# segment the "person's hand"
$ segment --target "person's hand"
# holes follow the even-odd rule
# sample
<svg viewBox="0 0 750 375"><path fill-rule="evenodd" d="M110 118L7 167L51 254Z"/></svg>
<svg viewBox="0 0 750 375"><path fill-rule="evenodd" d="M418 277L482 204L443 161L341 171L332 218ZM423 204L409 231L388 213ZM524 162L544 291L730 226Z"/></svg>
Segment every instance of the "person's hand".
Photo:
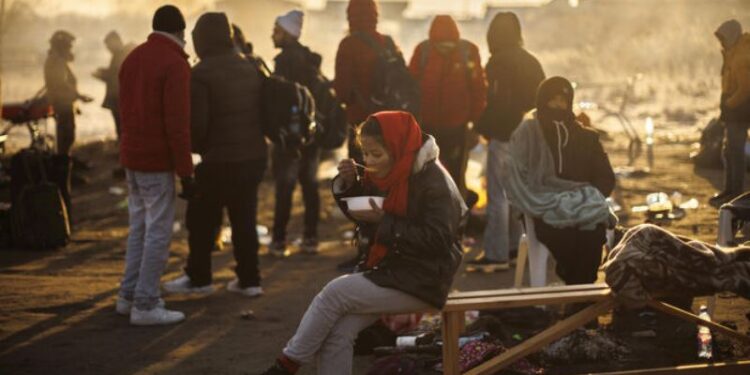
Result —
<svg viewBox="0 0 750 375"><path fill-rule="evenodd" d="M178 196L183 199L188 200L197 197L197 189L194 178L189 176L190 177L183 177L180 179L181 191Z"/></svg>
<svg viewBox="0 0 750 375"><path fill-rule="evenodd" d="M350 187L356 182L357 176L357 168L353 159L344 159L339 162L338 169L339 175L343 180L346 187Z"/></svg>
<svg viewBox="0 0 750 375"><path fill-rule="evenodd" d="M375 201L371 198L369 201L372 210L360 211L349 211L349 213L355 220L363 222L372 223L380 223L385 213L383 209L379 207Z"/></svg>
<svg viewBox="0 0 750 375"><path fill-rule="evenodd" d="M85 103L89 103L93 101L94 99L88 95L80 94L78 96L78 99Z"/></svg>

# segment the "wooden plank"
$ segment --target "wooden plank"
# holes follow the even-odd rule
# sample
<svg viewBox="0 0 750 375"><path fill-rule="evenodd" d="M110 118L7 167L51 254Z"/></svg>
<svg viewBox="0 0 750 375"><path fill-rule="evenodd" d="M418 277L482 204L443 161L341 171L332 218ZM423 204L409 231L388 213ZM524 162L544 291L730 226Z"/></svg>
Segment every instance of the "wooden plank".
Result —
<svg viewBox="0 0 750 375"><path fill-rule="evenodd" d="M494 374L498 371L512 364L516 361L526 356L539 350L550 343L566 335L572 331L611 309L615 303L614 299L610 298L598 302L561 321L523 342L511 348L500 355L465 373L467 375L487 375Z"/></svg>
<svg viewBox="0 0 750 375"><path fill-rule="evenodd" d="M609 299L611 296L611 292L608 288L599 290L552 293L512 295L495 297L477 298L470 298L454 300L448 300L442 311L486 310L541 305L586 302L594 302Z"/></svg>
<svg viewBox="0 0 750 375"><path fill-rule="evenodd" d="M602 284L586 284L570 285L527 288L511 288L490 290L486 290L462 292L457 292L451 293L448 297L449 300L484 297L519 295L538 294L554 292L581 291L608 289L606 284L600 283Z"/></svg>
<svg viewBox="0 0 750 375"><path fill-rule="evenodd" d="M649 369L610 372L593 374L591 375L666 375L670 374L691 375L745 375L750 374L750 360L743 360L739 361L686 365Z"/></svg>
<svg viewBox="0 0 750 375"><path fill-rule="evenodd" d="M750 343L750 336L742 334L732 329L712 321L702 319L698 316L663 302L655 300L651 300L647 303L652 308L688 321L701 325L703 325L720 332L730 337L746 343Z"/></svg>
<svg viewBox="0 0 750 375"><path fill-rule="evenodd" d="M443 373L446 375L460 375L459 352L458 339L464 327L464 313L462 312L443 312L442 318L443 352Z"/></svg>
<svg viewBox="0 0 750 375"><path fill-rule="evenodd" d="M526 270L526 266L528 255L528 244L522 244L519 248L516 260L516 266L514 280L514 288L521 288L523 284L523 276Z"/></svg>

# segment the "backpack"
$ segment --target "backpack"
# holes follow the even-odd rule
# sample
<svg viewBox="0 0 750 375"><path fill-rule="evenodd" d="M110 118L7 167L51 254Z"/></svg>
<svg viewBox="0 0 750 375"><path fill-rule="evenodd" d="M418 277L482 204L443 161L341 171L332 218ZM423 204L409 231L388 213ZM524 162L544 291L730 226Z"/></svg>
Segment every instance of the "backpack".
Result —
<svg viewBox="0 0 750 375"><path fill-rule="evenodd" d="M13 243L19 247L35 249L50 249L66 246L70 239L70 225L67 208L59 187L48 180L45 162L45 152L37 150L28 149L20 152L13 158L11 169L16 171L20 169L24 171L25 179L23 185L19 186L12 199L11 214L11 227Z"/></svg>
<svg viewBox="0 0 750 375"><path fill-rule="evenodd" d="M724 124L716 118L712 118L702 131L699 143L699 150L690 153L690 157L696 167L703 168L720 169L723 167L722 154L722 148L724 140Z"/></svg>
<svg viewBox="0 0 750 375"><path fill-rule="evenodd" d="M262 85L261 102L261 113L263 124L263 131L265 136L286 153L298 155L302 148L312 143L316 132L315 109L315 102L309 90L303 86L280 77L272 75L265 78Z"/></svg>
<svg viewBox="0 0 750 375"><path fill-rule="evenodd" d="M347 138L347 129L348 123L346 115L346 107L338 98L333 87L333 83L318 70L311 81L310 90L315 101L315 106L316 110L315 114L316 124L315 143L324 149L331 150L341 147Z"/></svg>
<svg viewBox="0 0 750 375"><path fill-rule="evenodd" d="M385 110L399 110L412 113L416 118L419 114L419 109L421 102L419 85L410 73L402 55L397 49L393 40L390 36L385 36L385 47L381 46L370 34L358 32L353 35L363 41L375 51L377 56L372 78L372 91L369 98L359 96L368 112L373 113Z"/></svg>

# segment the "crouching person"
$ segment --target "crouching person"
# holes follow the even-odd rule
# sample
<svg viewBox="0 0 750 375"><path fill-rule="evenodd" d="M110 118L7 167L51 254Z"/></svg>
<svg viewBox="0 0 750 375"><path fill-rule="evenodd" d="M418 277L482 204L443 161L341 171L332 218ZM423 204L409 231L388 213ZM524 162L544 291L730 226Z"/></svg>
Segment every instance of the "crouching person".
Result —
<svg viewBox="0 0 750 375"><path fill-rule="evenodd" d="M352 374L353 342L360 331L373 323L383 314L425 310L429 308L442 308L461 258L459 231L466 208L457 187L444 167L437 161L438 149L433 137L423 134L419 126L410 114L402 112L380 112L370 117L358 130L357 140L362 150L367 167L361 177L353 160L343 160L339 165L339 174L333 182L334 195L347 216L359 226L357 245L366 249L365 256L355 273L339 277L327 284L311 303L293 337L287 344L277 362L263 374L294 374L299 366L317 358L318 374ZM372 199L370 211L348 211L342 197L384 195L382 210Z"/></svg>

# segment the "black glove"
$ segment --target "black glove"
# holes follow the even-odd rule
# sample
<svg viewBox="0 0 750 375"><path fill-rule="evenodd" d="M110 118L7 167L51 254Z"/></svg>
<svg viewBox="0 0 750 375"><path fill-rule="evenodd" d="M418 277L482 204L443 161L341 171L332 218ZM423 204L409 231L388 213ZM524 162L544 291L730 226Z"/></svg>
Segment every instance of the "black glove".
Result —
<svg viewBox="0 0 750 375"><path fill-rule="evenodd" d="M180 179L181 187L181 191L178 196L183 199L188 200L197 197L197 187L195 181L192 177L183 177Z"/></svg>

